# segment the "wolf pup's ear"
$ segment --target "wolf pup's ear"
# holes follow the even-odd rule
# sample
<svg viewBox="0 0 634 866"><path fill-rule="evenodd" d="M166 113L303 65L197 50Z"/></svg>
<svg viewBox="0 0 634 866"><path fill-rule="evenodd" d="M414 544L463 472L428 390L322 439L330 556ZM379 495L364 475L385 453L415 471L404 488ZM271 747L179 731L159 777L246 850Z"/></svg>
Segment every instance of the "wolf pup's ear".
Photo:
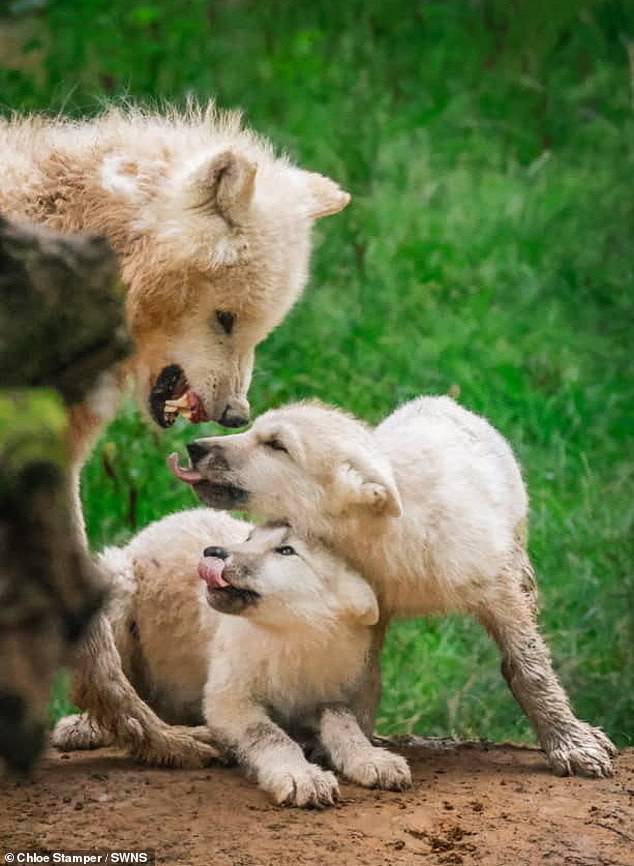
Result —
<svg viewBox="0 0 634 866"><path fill-rule="evenodd" d="M345 617L363 625L369 626L374 625L378 622L380 614L378 602L374 592L367 582L354 572L347 570L340 575L337 587L337 596L340 600Z"/></svg>
<svg viewBox="0 0 634 866"><path fill-rule="evenodd" d="M343 512L351 506L366 507L375 513L397 517L402 515L402 502L389 464L382 465L377 461L356 454L354 460L344 461L336 470L335 486L336 494L335 499Z"/></svg>
<svg viewBox="0 0 634 866"><path fill-rule="evenodd" d="M240 223L246 216L253 197L257 166L241 154L233 150L226 150L207 159L193 171L188 180L188 205L191 209L200 213L220 214L230 223Z"/></svg>
<svg viewBox="0 0 634 866"><path fill-rule="evenodd" d="M339 185L329 178L317 173L302 171L308 194L308 216L314 220L337 213L345 208L351 200L350 194L341 189Z"/></svg>

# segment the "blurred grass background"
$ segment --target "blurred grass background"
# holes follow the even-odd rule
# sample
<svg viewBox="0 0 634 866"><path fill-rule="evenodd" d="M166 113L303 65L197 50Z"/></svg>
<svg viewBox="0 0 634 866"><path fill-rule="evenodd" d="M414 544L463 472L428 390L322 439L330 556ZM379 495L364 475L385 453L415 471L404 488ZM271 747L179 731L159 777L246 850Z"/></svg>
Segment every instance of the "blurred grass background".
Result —
<svg viewBox="0 0 634 866"><path fill-rule="evenodd" d="M285 323L261 348L251 394L254 412L309 394L340 404L373 422L420 392L457 393L462 404L486 415L512 441L522 461L532 498L531 551L542 586L543 621L560 673L580 715L601 724L622 745L634 740L633 346L634 124L634 4L615 0L418 0L367 0L292 2L277 0L13 0L0 19L0 110L42 110L94 113L103 97L184 100L190 95L244 108L248 121L305 166L330 174L354 194L346 212L319 225L310 289ZM502 684L495 648L477 626L461 619L395 623L385 648L380 730L531 740L530 728ZM147 428L128 404L102 439L85 471L83 491L92 543L120 542L153 518L195 504L192 495L167 474L163 456L193 435L184 425L166 434ZM58 690L53 711L65 711L64 694Z"/></svg>

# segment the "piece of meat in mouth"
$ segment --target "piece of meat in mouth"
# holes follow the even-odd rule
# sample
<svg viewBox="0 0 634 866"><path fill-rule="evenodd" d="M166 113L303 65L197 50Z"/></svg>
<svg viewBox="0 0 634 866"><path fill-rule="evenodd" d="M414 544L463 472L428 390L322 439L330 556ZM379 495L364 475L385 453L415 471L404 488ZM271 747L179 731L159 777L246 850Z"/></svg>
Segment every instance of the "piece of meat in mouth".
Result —
<svg viewBox="0 0 634 866"><path fill-rule="evenodd" d="M149 400L150 411L153 418L160 427L165 428L172 426L179 415L183 416L192 423L199 423L208 419L201 398L189 386L184 372L178 364L172 364L163 368L157 378L151 390Z"/></svg>

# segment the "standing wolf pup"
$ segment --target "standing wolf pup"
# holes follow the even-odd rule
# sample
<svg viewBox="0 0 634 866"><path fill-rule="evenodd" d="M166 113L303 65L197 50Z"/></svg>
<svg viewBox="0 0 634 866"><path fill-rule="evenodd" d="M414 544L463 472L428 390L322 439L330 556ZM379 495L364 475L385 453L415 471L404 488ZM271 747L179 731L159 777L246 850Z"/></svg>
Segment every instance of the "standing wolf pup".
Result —
<svg viewBox="0 0 634 866"><path fill-rule="evenodd" d="M194 470L175 470L210 506L224 508L238 507L271 519L291 518L297 532L320 538L368 580L377 593L383 618L455 612L470 613L486 627L501 648L503 673L512 692L534 726L552 768L556 774L610 775L615 748L604 732L577 719L551 665L551 658L536 624L536 589L533 570L526 549L527 496L518 464L508 444L492 426L446 397L421 397L401 407L374 430L339 410L315 403L302 403L274 410L258 418L250 431L237 435L197 440L188 446ZM372 705L366 719L369 726L374 716Z"/></svg>
<svg viewBox="0 0 634 866"><path fill-rule="evenodd" d="M326 177L299 169L274 154L269 144L241 127L238 114L219 114L211 108L161 114L111 109L89 122L34 117L0 120L0 210L11 217L42 223L60 230L86 230L105 234L118 256L126 294L127 324L137 350L119 372L104 378L96 394L71 409L70 449L73 457L78 531L82 532L78 491L79 471L103 425L112 418L126 378L133 378L140 403L160 427L169 426L180 413L194 422L214 419L226 426L240 426L248 420L247 394L257 345L283 319L303 289L307 278L311 227L316 218L339 212L350 197ZM74 699L143 761L176 765L198 765L213 752L184 732L168 728L140 700L123 675L107 619L98 618L78 660Z"/></svg>

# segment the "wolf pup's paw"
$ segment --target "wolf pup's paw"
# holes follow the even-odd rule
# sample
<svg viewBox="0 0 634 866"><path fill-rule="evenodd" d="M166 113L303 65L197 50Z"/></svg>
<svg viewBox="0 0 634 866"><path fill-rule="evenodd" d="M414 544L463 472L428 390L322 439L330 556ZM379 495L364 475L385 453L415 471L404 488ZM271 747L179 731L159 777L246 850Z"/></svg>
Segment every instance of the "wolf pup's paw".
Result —
<svg viewBox="0 0 634 866"><path fill-rule="evenodd" d="M617 752L616 748L605 734L599 729L582 722L578 722L567 731L558 732L556 736L552 736L545 748L549 763L554 773L559 776L578 775L594 778L608 777L613 774L612 758Z"/></svg>
<svg viewBox="0 0 634 866"><path fill-rule="evenodd" d="M346 762L342 773L350 780L364 787L400 791L410 787L412 783L411 774L407 761L401 756L381 748L373 748L369 755L366 751Z"/></svg>
<svg viewBox="0 0 634 866"><path fill-rule="evenodd" d="M334 805L339 795L339 789L337 780L333 773L325 771L313 764L308 764L304 767L282 770L271 774L269 778L261 784L270 794L277 805L291 806L309 808L321 808Z"/></svg>

